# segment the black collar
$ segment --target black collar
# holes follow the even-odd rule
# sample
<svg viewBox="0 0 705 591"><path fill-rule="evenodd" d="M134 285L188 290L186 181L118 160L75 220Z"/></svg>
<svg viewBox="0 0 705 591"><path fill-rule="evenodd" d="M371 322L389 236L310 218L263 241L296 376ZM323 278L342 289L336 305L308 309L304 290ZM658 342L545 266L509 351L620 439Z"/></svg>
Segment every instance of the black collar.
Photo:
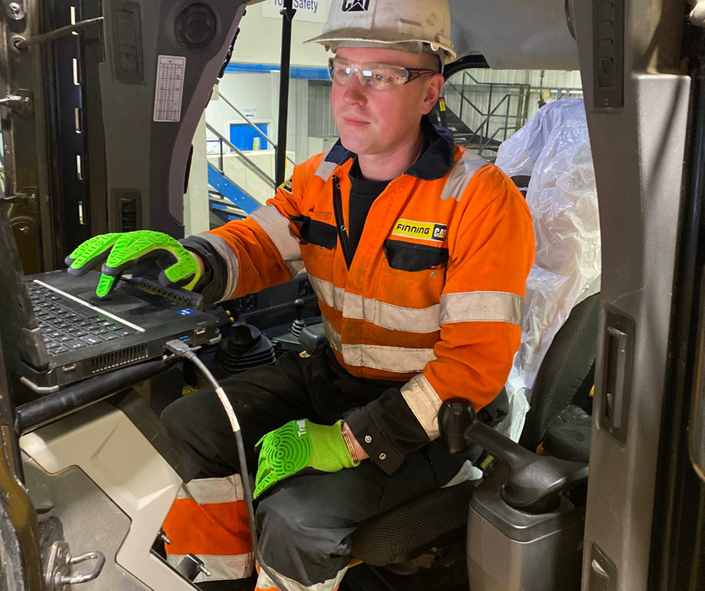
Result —
<svg viewBox="0 0 705 591"><path fill-rule="evenodd" d="M428 147L415 162L404 173L425 181L438 180L446 175L454 164L454 146L452 132L448 129L433 125L427 116L421 118L421 125ZM357 155L351 151L346 149L339 139L326 156L325 161L341 165L345 164L349 160Z"/></svg>

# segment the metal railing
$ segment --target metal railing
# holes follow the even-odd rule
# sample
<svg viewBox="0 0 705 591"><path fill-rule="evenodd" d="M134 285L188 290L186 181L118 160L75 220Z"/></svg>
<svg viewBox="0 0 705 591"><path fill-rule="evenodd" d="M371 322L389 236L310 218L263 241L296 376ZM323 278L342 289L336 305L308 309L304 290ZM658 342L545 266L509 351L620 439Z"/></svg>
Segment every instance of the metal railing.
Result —
<svg viewBox="0 0 705 591"><path fill-rule="evenodd" d="M234 219L244 219L248 216L247 212L233 203L224 195L217 190L211 189L209 192L209 207L212 214L221 221L219 223L226 223ZM214 225L211 220L211 228L221 224Z"/></svg>
<svg viewBox="0 0 705 591"><path fill-rule="evenodd" d="M243 152L235 146L223 135L208 123L206 123L207 130L215 136L220 141L220 170L221 174L225 174L224 167L224 154L223 145L227 146L229 149L240 157L240 162L248 168L271 187L274 188L276 185L275 181Z"/></svg>
<svg viewBox="0 0 705 591"><path fill-rule="evenodd" d="M226 181L252 201L259 203L260 202L239 183L225 172L225 154L236 154L240 163L252 172L272 189L276 187L275 180L256 163L247 153L236 147L233 143L210 124L206 123L207 130L217 139L219 148L218 152L219 156L217 166L209 157L209 163ZM235 203L230 201L234 197L227 197L213 187L210 191L209 200L212 212L218 217L224 221L223 214L239 217L243 217L248 214ZM277 144L260 128L255 124L230 101L220 93L219 98L248 125L253 128L260 137L271 144L274 149L278 150ZM286 159L293 165L297 163L287 155ZM240 197L236 197L235 201L240 201ZM213 152L208 154L213 157Z"/></svg>
<svg viewBox="0 0 705 591"><path fill-rule="evenodd" d="M460 100L457 115L463 123L468 116L466 108L480 116L481 120L474 130L468 125L472 132L455 134L457 139L483 156L492 158L496 153L500 144L525 124L528 118L530 96L532 92L539 93L548 89L553 94L557 94L557 99L582 96L582 90L578 88L533 87L529 84L490 82L480 82L469 72L463 71L460 83L446 81L446 87L456 92ZM480 93L487 105L486 111L477 106L467 95L471 93Z"/></svg>
<svg viewBox="0 0 705 591"><path fill-rule="evenodd" d="M467 146L472 148L482 156L490 156L489 152L496 152L499 144L522 126L526 121L528 113L528 98L531 87L527 84L493 83L485 83L477 81L469 72L464 71L459 85L449 81L445 85L454 91L460 99L460 105L457 115L463 121L465 107L471 109L482 118L480 122L471 133L456 134L456 138L460 140ZM467 96L466 92L481 92L487 96L487 112L483 111ZM496 128L499 119L502 123ZM471 85L467 83L469 78Z"/></svg>
<svg viewBox="0 0 705 591"><path fill-rule="evenodd" d="M255 197L254 197L247 191L243 187L224 172L220 170L213 166L209 162L209 166L212 166L221 176L226 182L230 184L244 195L255 203L259 203ZM219 194L224 195L218 189L218 185L221 183L213 183L209 182L209 186Z"/></svg>
<svg viewBox="0 0 705 591"><path fill-rule="evenodd" d="M237 205L244 199L248 199L259 205L259 201L238 182L226 173L224 167L224 155L223 144L231 144L221 136L218 139L220 150L219 166L214 165L210 158L208 160L208 168L218 172L221 178L219 182L211 180L211 175L209 172L209 208L214 213L212 205L216 202L211 195L216 194L223 199L227 199L231 207L243 212L245 218L247 215L246 211ZM235 194L226 196L217 189L223 188L223 183L229 184L242 194L242 196ZM264 180L273 187L273 182L271 178L252 162L249 161L245 164L253 167L261 174L265 176ZM223 219L221 215L216 216Z"/></svg>

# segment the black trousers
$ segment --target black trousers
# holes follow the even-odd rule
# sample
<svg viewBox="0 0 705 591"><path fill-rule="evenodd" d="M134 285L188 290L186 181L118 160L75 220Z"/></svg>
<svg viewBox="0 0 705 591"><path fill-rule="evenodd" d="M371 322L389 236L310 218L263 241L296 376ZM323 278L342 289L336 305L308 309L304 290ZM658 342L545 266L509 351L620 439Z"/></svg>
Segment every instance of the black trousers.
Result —
<svg viewBox="0 0 705 591"><path fill-rule="evenodd" d="M294 476L280 484L258 502L256 517L260 534L259 550L265 563L286 578L306 587L325 584L316 591L333 591L349 564L351 549L351 534L362 521L430 492L447 483L457 472L466 458L448 454L438 442L432 442L417 452L408 455L399 469L391 476L369 461L363 461L359 467L330 474L307 474ZM365 405L390 387L400 387L400 383L386 383L354 378L340 366L330 349L326 348L307 359L291 353L283 355L274 367L261 367L229 378L221 383L238 416L247 453L248 471L256 472L257 461L256 444L262 436L292 420L306 418L316 423L331 424L344 417L345 412ZM235 441L227 417L213 389L209 387L182 398L165 409L161 419L182 443L198 465L200 471L192 476L201 478L224 477L240 472Z"/></svg>

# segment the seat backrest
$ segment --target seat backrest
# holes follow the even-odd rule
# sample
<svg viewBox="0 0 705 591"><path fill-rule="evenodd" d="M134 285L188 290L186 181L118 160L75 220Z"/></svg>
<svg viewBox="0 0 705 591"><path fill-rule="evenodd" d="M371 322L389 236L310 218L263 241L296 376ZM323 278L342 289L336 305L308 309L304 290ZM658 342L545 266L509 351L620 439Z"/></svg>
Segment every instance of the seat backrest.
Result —
<svg viewBox="0 0 705 591"><path fill-rule="evenodd" d="M542 369L548 350L577 305L599 291L601 266L599 219L596 188L584 104L578 99L557 101L544 107L521 129L502 144L496 163L523 191L532 216L536 241L535 261L526 283L525 315L522 327L522 340L506 385L510 409L509 417L497 429L515 441L519 441L530 404L534 406L533 394L539 374L543 373L545 379L555 379L554 362ZM556 359L562 359L566 355L555 350ZM551 394L544 400L553 401L556 394Z"/></svg>
<svg viewBox="0 0 705 591"><path fill-rule="evenodd" d="M576 393L588 376L595 361L598 329L599 293L589 297L573 308L568 319L556 335L544 359L535 381L531 401L531 407L527 415L519 443L533 452L544 439L549 424L557 414L573 402Z"/></svg>

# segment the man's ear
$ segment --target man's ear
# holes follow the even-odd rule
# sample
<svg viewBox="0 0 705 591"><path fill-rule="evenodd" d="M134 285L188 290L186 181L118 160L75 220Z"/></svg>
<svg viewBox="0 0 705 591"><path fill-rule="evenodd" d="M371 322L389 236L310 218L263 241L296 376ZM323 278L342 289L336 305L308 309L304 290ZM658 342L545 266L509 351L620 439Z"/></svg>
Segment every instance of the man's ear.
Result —
<svg viewBox="0 0 705 591"><path fill-rule="evenodd" d="M445 80L442 74L436 74L431 77L426 89L426 94L423 101L421 111L424 115L430 112L438 101L441 95Z"/></svg>

